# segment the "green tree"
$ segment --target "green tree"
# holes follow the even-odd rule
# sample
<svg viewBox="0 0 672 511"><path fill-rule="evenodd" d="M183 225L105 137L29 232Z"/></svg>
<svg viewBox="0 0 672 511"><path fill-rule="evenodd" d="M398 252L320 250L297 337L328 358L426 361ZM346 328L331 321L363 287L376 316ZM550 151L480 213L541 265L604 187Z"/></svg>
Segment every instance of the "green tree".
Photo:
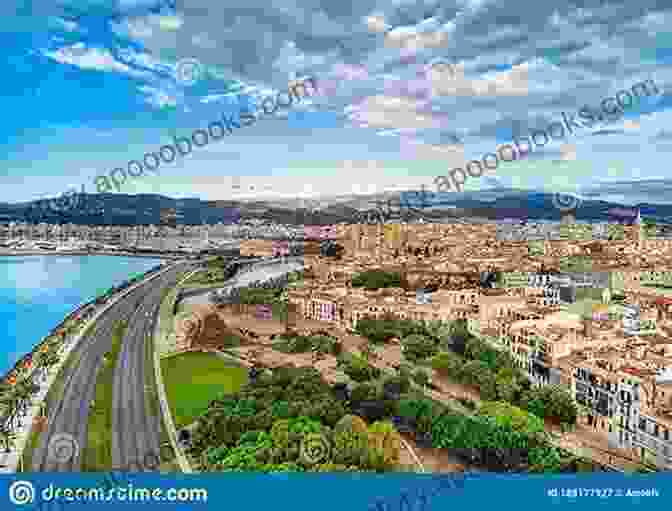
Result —
<svg viewBox="0 0 672 511"><path fill-rule="evenodd" d="M515 370L509 367L503 367L497 372L496 379L496 389L497 395L500 400L506 401L511 403L515 402L522 391L522 387L518 382L518 378Z"/></svg>
<svg viewBox="0 0 672 511"><path fill-rule="evenodd" d="M464 384L475 386L478 386L480 382L489 377L491 373L487 365L479 360L473 360L466 363L462 369L461 378Z"/></svg>
<svg viewBox="0 0 672 511"><path fill-rule="evenodd" d="M438 353L432 357L431 362L432 368L440 374L454 377L459 374L460 371L465 362L460 356L452 352L443 351Z"/></svg>
<svg viewBox="0 0 672 511"><path fill-rule="evenodd" d="M403 354L406 359L412 362L416 362L430 357L436 354L438 350L437 346L432 339L419 334L413 334L402 339L402 344Z"/></svg>
<svg viewBox="0 0 672 511"><path fill-rule="evenodd" d="M483 401L479 406L478 411L479 415L493 417L496 423L507 427L514 431L522 432L532 436L537 435L545 435L544 422L540 418L506 402L493 402Z"/></svg>
<svg viewBox="0 0 672 511"><path fill-rule="evenodd" d="M368 431L363 432L354 430L345 430L334 433L334 438L332 459L334 463L348 465L368 465L369 461L368 452Z"/></svg>

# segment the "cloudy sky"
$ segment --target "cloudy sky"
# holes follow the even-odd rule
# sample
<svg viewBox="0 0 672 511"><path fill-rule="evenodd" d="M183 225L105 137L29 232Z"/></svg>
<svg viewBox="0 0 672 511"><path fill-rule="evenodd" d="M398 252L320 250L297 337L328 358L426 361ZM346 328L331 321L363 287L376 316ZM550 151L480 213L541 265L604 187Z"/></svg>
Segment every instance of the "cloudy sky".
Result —
<svg viewBox="0 0 672 511"><path fill-rule="evenodd" d="M583 187L603 183L671 177L667 155L672 148L669 84L672 76L672 0L527 1L447 0L408 1L286 0L4 0L0 5L0 35L7 76L0 84L3 109L4 173L0 201L15 202L58 195L71 188L95 193L94 179L154 151L241 109L259 111L260 100L286 90L290 81L311 75L318 80L319 92L223 137L121 185L122 193L155 193L212 200L252 196L291 197L433 187L434 178L496 149L585 107L599 107L601 101L644 80L653 80L660 93L637 99L621 114L552 141L523 160L504 163L484 176L467 178L466 191L506 186L529 188Z"/></svg>

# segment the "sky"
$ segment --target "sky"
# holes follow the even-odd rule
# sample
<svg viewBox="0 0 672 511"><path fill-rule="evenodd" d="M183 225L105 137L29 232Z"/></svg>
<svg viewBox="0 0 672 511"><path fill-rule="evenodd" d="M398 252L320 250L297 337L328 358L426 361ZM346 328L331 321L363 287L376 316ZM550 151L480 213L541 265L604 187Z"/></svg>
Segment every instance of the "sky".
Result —
<svg viewBox="0 0 672 511"><path fill-rule="evenodd" d="M291 81L314 76L320 90L204 146L119 185L122 193L153 193L210 200L307 197L435 187L435 178L542 128L585 106L598 107L601 101L646 80L653 80L659 93L639 98L621 114L547 143L522 160L503 163L479 177L467 177L465 191L512 186L529 189L580 189L618 182L672 178L666 156L672 149L670 81L672 57L672 0L529 1L445 0L410 1L280 0L4 0L0 5L0 53L7 75L1 82L3 167L0 201L12 203L60 195L71 189L95 193L94 179L173 142L173 137L189 137L212 122L244 110L259 112L261 99L286 91Z"/></svg>

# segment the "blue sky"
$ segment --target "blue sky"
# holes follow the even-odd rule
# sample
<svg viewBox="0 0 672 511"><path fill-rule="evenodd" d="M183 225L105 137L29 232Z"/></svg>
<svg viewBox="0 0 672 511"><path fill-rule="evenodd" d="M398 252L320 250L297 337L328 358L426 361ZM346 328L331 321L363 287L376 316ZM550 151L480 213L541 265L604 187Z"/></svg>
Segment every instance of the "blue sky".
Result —
<svg viewBox="0 0 672 511"><path fill-rule="evenodd" d="M525 161L502 164L492 175L467 180L467 191L510 185L526 188L584 187L609 182L670 177L667 155L672 149L669 85L672 59L672 3L652 0L590 2L593 7L577 8L577 2L500 1L414 1L274 0L178 0L174 9L168 0L4 0L0 6L0 46L7 76L0 84L3 119L4 172L0 201L13 202L55 196L73 188L94 192L93 178L171 142L173 135L185 136L243 105L287 89L289 80L314 75L321 89L318 94L204 147L122 187L125 193L154 193L211 200L241 197L293 197L431 187L435 177L448 171L561 118L562 112L572 113L650 78L661 91L628 111L623 118L547 145ZM185 83L174 70L185 59L196 59L201 73L196 83ZM428 67L438 58L455 64L452 70Z"/></svg>

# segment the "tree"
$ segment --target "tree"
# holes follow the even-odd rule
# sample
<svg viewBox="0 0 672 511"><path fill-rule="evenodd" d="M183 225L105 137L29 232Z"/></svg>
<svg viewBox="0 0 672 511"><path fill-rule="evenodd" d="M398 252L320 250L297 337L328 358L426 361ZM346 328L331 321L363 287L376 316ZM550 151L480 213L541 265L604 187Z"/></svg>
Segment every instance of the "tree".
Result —
<svg viewBox="0 0 672 511"><path fill-rule="evenodd" d="M525 433L532 436L539 435L543 436L545 433L543 420L538 417L510 404L501 401L497 402L493 402L483 401L479 406L478 411L479 415L493 417L497 423L505 426L514 431Z"/></svg>
<svg viewBox="0 0 672 511"><path fill-rule="evenodd" d="M381 397L375 384L371 383L361 383L353 388L350 399L352 402L356 402L368 400L373 400L377 399Z"/></svg>
<svg viewBox="0 0 672 511"><path fill-rule="evenodd" d="M520 406L532 413L541 418L553 418L565 424L575 424L578 416L578 411L577 406L568 391L559 385L548 385L540 388L531 388L523 392L520 399Z"/></svg>
<svg viewBox="0 0 672 511"><path fill-rule="evenodd" d="M413 374L413 380L419 385L424 388L428 386L431 382L431 378L423 368L418 368Z"/></svg>
<svg viewBox="0 0 672 511"><path fill-rule="evenodd" d="M496 385L497 395L500 400L506 401L512 403L516 402L522 390L521 386L518 382L518 378L515 370L508 367L503 367L497 372L496 379Z"/></svg>
<svg viewBox="0 0 672 511"><path fill-rule="evenodd" d="M402 340L402 344L403 354L405 358L412 362L416 362L432 356L437 353L438 349L432 339L419 334L412 334Z"/></svg>
<svg viewBox="0 0 672 511"><path fill-rule="evenodd" d="M480 382L489 377L491 373L487 366L479 360L472 360L463 366L461 377L462 381L467 385L478 386Z"/></svg>
<svg viewBox="0 0 672 511"><path fill-rule="evenodd" d="M367 432L368 429L366 423L359 417L355 415L345 415L337 423L334 428L334 434L345 431L353 431L363 433Z"/></svg>
<svg viewBox="0 0 672 511"><path fill-rule="evenodd" d="M332 457L334 463L346 465L367 465L369 461L368 450L368 430L362 431L350 430L334 431L334 443L333 441L334 451Z"/></svg>
<svg viewBox="0 0 672 511"><path fill-rule="evenodd" d="M388 421L378 421L369 426L368 431L368 439L370 456L369 461L370 466L378 470L384 470L389 469L398 465L400 460L401 444L401 438L393 424Z"/></svg>
<svg viewBox="0 0 672 511"><path fill-rule="evenodd" d="M450 344L452 350L461 355L464 355L467 341L471 338L471 334L468 329L468 324L466 319L459 319L452 322L449 328Z"/></svg>
<svg viewBox="0 0 672 511"><path fill-rule="evenodd" d="M431 360L432 368L442 375L457 375L464 364L464 360L458 355L453 352L440 352L433 356Z"/></svg>

